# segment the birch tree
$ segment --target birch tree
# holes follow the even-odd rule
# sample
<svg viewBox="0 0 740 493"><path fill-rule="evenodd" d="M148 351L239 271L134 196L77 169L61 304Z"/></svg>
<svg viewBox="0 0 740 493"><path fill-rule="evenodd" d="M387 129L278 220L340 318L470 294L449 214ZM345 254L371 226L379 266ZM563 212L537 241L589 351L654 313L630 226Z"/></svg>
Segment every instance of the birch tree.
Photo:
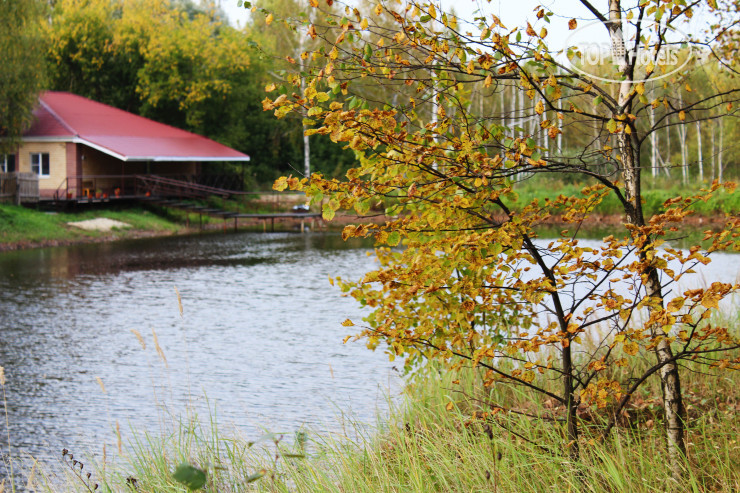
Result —
<svg viewBox="0 0 740 493"><path fill-rule="evenodd" d="M307 132L325 135L355 151L358 162L343 180L282 177L274 188L304 190L329 221L342 208L365 214L378 198L389 201L386 224L347 225L343 237L375 237L380 267L356 282L339 281L343 289L363 304L375 308L361 328L371 347L385 341L392 357L403 356L409 368L429 359L441 361L452 370L468 365L484 369L484 385L506 383L527 387L558 403L564 417L567 454L577 458L581 444L577 406L611 407L605 435L636 389L653 374L661 378L667 452L678 479L686 452L685 417L678 362L710 356L705 341L717 343L717 355L740 344L727 330L707 322L714 307L740 286L720 283L694 290L676 290L678 280L690 274L692 264L709 262L708 252L735 246L740 220L730 217L723 232L707 234L708 253L696 247L684 252L664 242L691 212L691 205L720 188L716 183L697 195L668 200L661 211L648 218L643 209L641 150L653 132L695 120L709 108L724 107L728 112L740 93L737 87L683 105L672 86L688 92L682 72L669 65L671 27L691 16L696 5L680 1L634 2L611 0L604 11L582 0L583 16L565 21L573 32L587 15L609 42L608 59L589 62L589 54L579 46L566 47L571 64L555 58L548 43L548 25L558 19L545 8L538 8L525 26L513 27L490 12L471 21L475 29L431 3L379 3L369 15L349 5L334 21L342 29L327 51L306 54L316 62L303 94L268 96L262 104L279 117L308 110L316 125ZM579 227L606 195L617 197L626 219L623 229L603 239L599 249L579 246ZM540 174L577 177L585 185L580 195L565 197L554 190L546 202L516 203L515 180ZM469 85L482 83L486 87L505 84L515 96L517 112L507 126L492 115L471 113ZM400 81L417 91L394 105L347 102L355 80ZM598 134L574 154L548 153L538 139L556 140L567 129L566 136ZM655 364L634 380L621 380L608 376L614 367L627 366L640 350L652 353ZM545 244L535 241L537 226L556 213L569 224L558 239ZM648 84L662 84L667 94L649 100ZM738 368L740 361L720 356L709 364ZM610 78L589 69L615 66ZM420 98L433 90L438 106ZM436 114L434 121L418 116L432 108ZM559 392L548 389L550 378L560 382ZM650 108L663 110L650 121ZM392 30L376 19L392 20Z"/></svg>

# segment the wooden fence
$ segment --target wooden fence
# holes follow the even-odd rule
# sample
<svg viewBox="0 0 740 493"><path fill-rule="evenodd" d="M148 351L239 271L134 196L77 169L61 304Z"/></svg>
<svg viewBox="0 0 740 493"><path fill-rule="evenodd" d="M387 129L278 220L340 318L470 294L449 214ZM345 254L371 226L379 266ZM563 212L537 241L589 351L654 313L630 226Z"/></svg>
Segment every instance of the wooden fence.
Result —
<svg viewBox="0 0 740 493"><path fill-rule="evenodd" d="M24 173L15 172L11 173L0 173L0 201L10 201L17 205L24 203L36 203L39 199L39 186L38 175L31 173Z"/></svg>

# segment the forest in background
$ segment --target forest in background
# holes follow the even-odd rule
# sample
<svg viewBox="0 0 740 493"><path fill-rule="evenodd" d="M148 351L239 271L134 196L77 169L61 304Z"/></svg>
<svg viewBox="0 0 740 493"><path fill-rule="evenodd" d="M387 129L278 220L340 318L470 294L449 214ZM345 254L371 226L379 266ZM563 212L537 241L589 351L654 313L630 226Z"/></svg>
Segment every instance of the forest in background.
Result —
<svg viewBox="0 0 740 493"><path fill-rule="evenodd" d="M329 176L342 176L355 160L353 151L334 142L326 135L304 136L304 129L312 123L294 116L277 120L271 112L262 111L266 87L274 86L283 94L294 90L289 75L304 66L300 54L317 47L324 35L313 39L295 27L305 22L306 5L297 0L269 0L259 3L246 26L235 28L213 1L173 0L58 0L48 3L35 0L31 2L4 2L3 9L13 9L13 3L25 4L27 23L8 20L10 37L25 33L25 50L38 58L19 56L17 62L31 76L38 89L68 91L187 130L199 133L252 156L246 168L233 164L208 167L213 174L229 174L250 189L267 188L278 175L304 173L304 146L310 146L310 168ZM654 107L649 118L664 128L650 136L649 151L641 155L641 166L651 168L654 186L681 185L738 178L740 151L736 107L718 106L684 121L668 107ZM526 100L514 81L509 85L480 82L470 95L470 112L497 118L547 149L561 148L560 154L586 160L596 160L604 145L602 129L568 131L567 126L557 139L547 138L548 129L540 126L542 118L537 100ZM698 101L706 91L719 92L737 86L736 74L712 62L699 66L695 60L692 67L661 83L648 83L645 97L655 99L674 90L676 84L690 86ZM394 104L400 94L412 93L416 88L394 83L380 84L373 80L342 96L346 100L361 101L381 107ZM435 109L429 98L420 97L416 112L433 120ZM12 107L2 110L2 121L19 112ZM598 101L583 101L584 107L596 108ZM367 2L359 8L370 10L374 6ZM343 7L337 4L329 8L339 12Z"/></svg>

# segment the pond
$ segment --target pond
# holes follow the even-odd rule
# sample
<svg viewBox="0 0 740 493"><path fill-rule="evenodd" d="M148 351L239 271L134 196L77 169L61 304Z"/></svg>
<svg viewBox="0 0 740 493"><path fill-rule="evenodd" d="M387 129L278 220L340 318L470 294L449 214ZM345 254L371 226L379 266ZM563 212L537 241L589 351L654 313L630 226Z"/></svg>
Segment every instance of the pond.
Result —
<svg viewBox="0 0 740 493"><path fill-rule="evenodd" d="M369 424L388 407L388 396L398 394L398 373L382 351L369 352L362 342L341 342L356 329L340 326L346 318L361 318L357 304L328 283L328 274L356 278L375 265L365 246L344 244L338 235L253 234L254 233L165 238L12 252L0 255L0 335L0 365L5 366L11 442L16 451L27 452L41 459L58 458L62 448L101 455L105 443L109 452L116 449L116 422L126 443L133 428L158 432L189 406L207 420L209 410L215 410L222 425L237 425L248 438L260 436L265 430L290 434L304 426L317 430L336 430L342 426L340 415ZM176 288L183 302L181 318Z"/></svg>
<svg viewBox="0 0 740 493"><path fill-rule="evenodd" d="M62 448L101 457L104 443L110 457L117 448L116 426L120 428L124 446L132 437L132 428L158 433L170 428L174 417L189 409L206 419L215 409L220 425L237 427L246 438L255 438L267 431L291 434L303 427L316 431L343 432L351 427L348 421L373 424L377 414L387 413L389 398L399 395L400 375L383 351L369 352L362 341L343 344L342 339L356 330L340 325L347 318L358 320L363 315L354 300L345 297L327 281L329 275L355 279L375 266L368 243L345 244L337 234L242 233L163 238L0 253L0 365L5 367L10 438L16 456L26 452L43 461L59 458ZM738 282L740 255L718 254L699 279ZM7 432L3 423L0 430L3 443ZM176 289L183 303L181 317Z"/></svg>

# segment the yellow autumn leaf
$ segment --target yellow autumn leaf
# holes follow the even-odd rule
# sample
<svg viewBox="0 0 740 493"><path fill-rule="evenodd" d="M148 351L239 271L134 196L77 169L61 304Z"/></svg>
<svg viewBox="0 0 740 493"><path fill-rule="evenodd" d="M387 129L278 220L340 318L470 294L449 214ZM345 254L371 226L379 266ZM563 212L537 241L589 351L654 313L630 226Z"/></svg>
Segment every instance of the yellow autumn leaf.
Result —
<svg viewBox="0 0 740 493"><path fill-rule="evenodd" d="M544 112L544 105L543 101L540 101L536 104L535 109L535 110L538 115L542 115Z"/></svg>
<svg viewBox="0 0 740 493"><path fill-rule="evenodd" d="M575 30L577 27L577 23L576 19L570 19L568 23L569 30Z"/></svg>
<svg viewBox="0 0 740 493"><path fill-rule="evenodd" d="M679 118L681 121L685 121L686 117L685 111L680 111L678 114Z"/></svg>
<svg viewBox="0 0 740 493"><path fill-rule="evenodd" d="M269 25L273 22L273 14L270 14L266 17L265 22L268 26Z"/></svg>
<svg viewBox="0 0 740 493"><path fill-rule="evenodd" d="M623 346L623 349L626 354L631 355L633 356L637 354L639 350L639 348L638 344L633 341L628 341L630 342L626 342Z"/></svg>
<svg viewBox="0 0 740 493"><path fill-rule="evenodd" d="M345 327L350 327L355 325L350 319L346 319L341 325Z"/></svg>
<svg viewBox="0 0 740 493"><path fill-rule="evenodd" d="M706 308L718 308L718 303L722 295L714 291L706 291L703 296L701 300L701 305Z"/></svg>
<svg viewBox="0 0 740 493"><path fill-rule="evenodd" d="M683 307L685 300L683 297L677 297L672 300L668 303L666 308L670 312L675 312L679 310Z"/></svg>
<svg viewBox="0 0 740 493"><path fill-rule="evenodd" d="M288 177L282 176L276 180L273 185L273 189L277 191L282 191L286 189L288 185L287 182L287 178Z"/></svg>

